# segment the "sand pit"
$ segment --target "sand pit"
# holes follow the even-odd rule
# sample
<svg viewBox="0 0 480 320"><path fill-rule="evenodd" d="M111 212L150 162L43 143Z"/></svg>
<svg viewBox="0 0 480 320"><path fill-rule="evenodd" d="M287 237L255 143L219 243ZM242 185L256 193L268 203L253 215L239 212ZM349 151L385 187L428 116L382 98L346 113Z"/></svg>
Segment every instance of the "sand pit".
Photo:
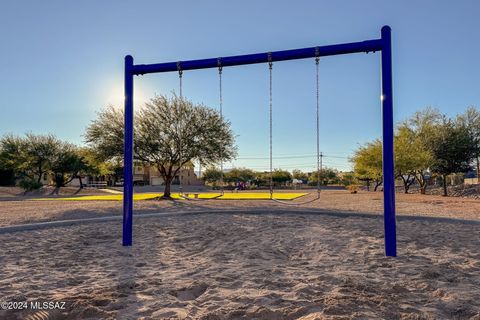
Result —
<svg viewBox="0 0 480 320"><path fill-rule="evenodd" d="M347 319L361 318L412 319L480 319L480 225L476 222L400 217L398 222L399 258L385 258L383 254L382 217L353 214L297 213L289 209L257 213L197 213L138 219L134 226L134 247L128 248L120 247L121 225L118 221L0 234L4 249L0 260L2 273L0 295L4 301L66 301L66 309L51 311L0 311L0 319L42 319L33 316L54 319Z"/></svg>

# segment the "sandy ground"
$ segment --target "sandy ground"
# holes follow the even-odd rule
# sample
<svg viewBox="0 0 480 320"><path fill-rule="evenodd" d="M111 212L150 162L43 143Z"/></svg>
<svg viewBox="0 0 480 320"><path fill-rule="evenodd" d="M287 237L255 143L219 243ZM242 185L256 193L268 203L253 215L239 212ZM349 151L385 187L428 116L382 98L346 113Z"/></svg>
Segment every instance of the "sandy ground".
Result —
<svg viewBox="0 0 480 320"><path fill-rule="evenodd" d="M362 193L353 195L343 191L323 191L321 201L307 205L309 210L263 201L209 201L201 202L179 201L145 201L135 203L134 246L127 249L121 246L121 221L106 222L14 232L0 233L2 252L0 256L0 300L12 302L27 301L48 301L65 302L65 310L0 310L0 319L304 319L480 319L480 213L478 200L397 194L398 224L398 258L386 258L383 253L383 220L380 214L362 214L358 212L380 213L382 208L382 193ZM1 200L0 205L1 225L9 225L29 222L120 215L122 202L11 201ZM168 212L173 213L157 217L141 217L142 212ZM227 209L245 209L244 213L220 212ZM173 214L178 211L188 211L188 214Z"/></svg>
<svg viewBox="0 0 480 320"><path fill-rule="evenodd" d="M142 219L135 223L135 244L130 248L120 247L120 226L114 222L4 234L0 235L4 249L1 259L0 295L4 301L66 301L65 310L43 311L3 311L0 315L2 319L115 319L418 319L480 319L480 224L412 218L399 218L399 258L385 258L383 254L382 221L377 215L368 217L352 214L253 213L248 214L228 213L194 214Z"/></svg>

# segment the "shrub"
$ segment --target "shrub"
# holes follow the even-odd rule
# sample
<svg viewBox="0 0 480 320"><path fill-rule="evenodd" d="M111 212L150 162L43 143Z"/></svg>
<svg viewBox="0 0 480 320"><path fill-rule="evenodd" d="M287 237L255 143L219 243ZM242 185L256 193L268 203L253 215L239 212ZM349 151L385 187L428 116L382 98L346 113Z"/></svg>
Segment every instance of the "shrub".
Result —
<svg viewBox="0 0 480 320"><path fill-rule="evenodd" d="M347 190L352 194L356 194L358 192L359 186L354 184L349 185L347 186Z"/></svg>
<svg viewBox="0 0 480 320"><path fill-rule="evenodd" d="M39 189L43 186L42 183L36 181L31 179L22 179L18 184L19 187L26 191L31 191Z"/></svg>

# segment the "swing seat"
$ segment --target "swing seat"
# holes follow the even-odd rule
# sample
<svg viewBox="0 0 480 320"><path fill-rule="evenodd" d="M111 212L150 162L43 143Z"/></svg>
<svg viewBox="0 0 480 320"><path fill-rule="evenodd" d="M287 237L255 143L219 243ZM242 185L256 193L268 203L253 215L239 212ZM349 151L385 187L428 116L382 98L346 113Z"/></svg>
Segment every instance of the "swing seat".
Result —
<svg viewBox="0 0 480 320"><path fill-rule="evenodd" d="M189 196L191 194L189 193L182 193L184 194L179 194L179 197L185 199L185 200L196 201L207 201L221 198L223 195L223 193L213 197L207 198L200 198L200 193L191 193L193 194L193 198Z"/></svg>
<svg viewBox="0 0 480 320"><path fill-rule="evenodd" d="M199 198L199 193L193 193L194 198L197 199ZM184 193L185 198L186 197L189 197L190 193Z"/></svg>

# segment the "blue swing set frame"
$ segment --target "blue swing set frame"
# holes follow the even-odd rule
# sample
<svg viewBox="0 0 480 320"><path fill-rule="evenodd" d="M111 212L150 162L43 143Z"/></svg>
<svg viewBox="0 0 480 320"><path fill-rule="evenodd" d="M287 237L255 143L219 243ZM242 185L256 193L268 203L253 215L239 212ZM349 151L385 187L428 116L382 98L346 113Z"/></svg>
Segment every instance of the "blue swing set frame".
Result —
<svg viewBox="0 0 480 320"><path fill-rule="evenodd" d="M225 57L154 64L142 64L134 65L133 57L128 54L125 58L125 123L124 156L124 181L123 204L123 246L131 246L133 237L133 134L134 110L133 106L134 92L134 76L155 73L212 68L225 67L300 59L356 53L381 51L382 129L383 148L382 153L383 160L384 226L385 252L386 256L396 256L396 232L395 199L394 158L394 133L393 110L391 30L389 25L381 28L381 38L359 42L330 45L290 50Z"/></svg>

